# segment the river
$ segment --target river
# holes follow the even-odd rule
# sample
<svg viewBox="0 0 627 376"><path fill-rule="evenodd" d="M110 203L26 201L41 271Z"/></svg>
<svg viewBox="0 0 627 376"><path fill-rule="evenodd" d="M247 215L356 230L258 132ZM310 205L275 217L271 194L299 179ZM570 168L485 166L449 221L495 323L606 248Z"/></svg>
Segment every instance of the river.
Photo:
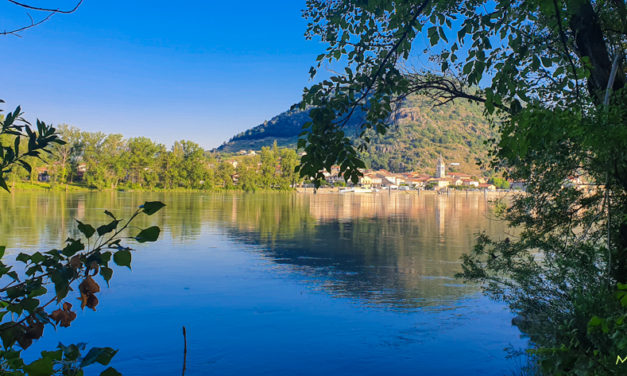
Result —
<svg viewBox="0 0 627 376"><path fill-rule="evenodd" d="M113 192L97 193L19 193L0 195L0 244L8 245L6 260L19 252L61 247L66 236L78 234L73 218L97 225L107 222L105 208L125 217L145 200L160 200L167 205L160 213L137 222L140 227L155 224L163 228L159 242L134 246L132 269L116 267L110 287L101 289L97 311L82 310L70 328L48 329L41 340L27 350L27 356L63 343L87 342L91 346L110 346L120 350L110 364L126 375L180 375L183 358L182 326L187 327L187 375L514 375L521 361L507 357L506 347L524 348L526 342L511 324L512 316L505 307L482 296L479 287L453 278L460 269L460 256L471 249L476 232L484 231L495 237L506 237L507 226L494 218L484 194L435 195L430 193L324 194L282 193L270 194L140 193ZM93 367L87 374L95 373L103 368Z"/></svg>

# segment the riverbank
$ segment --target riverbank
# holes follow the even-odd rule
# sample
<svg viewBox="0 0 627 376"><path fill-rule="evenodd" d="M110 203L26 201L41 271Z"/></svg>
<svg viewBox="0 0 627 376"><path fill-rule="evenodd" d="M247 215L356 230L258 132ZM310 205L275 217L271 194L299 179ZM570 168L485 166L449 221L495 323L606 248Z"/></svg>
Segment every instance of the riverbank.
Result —
<svg viewBox="0 0 627 376"><path fill-rule="evenodd" d="M60 184L41 182L28 182L21 181L7 184L11 192L39 192L43 191L58 192L143 192L148 193L152 192L175 193L193 193L204 192L208 193L231 192L243 193L246 191L239 189L203 189L181 188L152 188L130 187L121 186L116 188L100 189L89 187L85 185L76 183ZM276 190L258 189L253 192L291 192L295 190Z"/></svg>
<svg viewBox="0 0 627 376"><path fill-rule="evenodd" d="M314 188L295 188L298 193L334 194L353 195L365 195L388 194L425 195L423 194L432 195L475 195L479 194L484 196L497 198L502 197L521 194L525 191L512 190L508 191L502 190L497 191L483 190L444 190L440 191L428 190L408 190L404 191L400 190L387 190L383 189L376 192L349 192L351 191L341 192L340 188L320 188L314 191Z"/></svg>
<svg viewBox="0 0 627 376"><path fill-rule="evenodd" d="M227 190L221 189L201 189L179 188L170 189L156 188L139 188L121 187L110 189L94 189L81 184L72 183L68 184L59 184L40 182L16 182L8 185L11 192L42 192L46 191L51 192L144 192L148 193L152 192L169 193L199 193L223 193L227 192L240 193L246 193L242 190L232 189ZM523 191L501 191L457 190L439 191L423 190L419 191L415 190L387 190L383 189L376 192L349 192L351 191L342 192L341 190L346 188L337 187L333 188L326 187L315 190L312 188L299 188L287 191L281 190L257 190L254 192L263 193L280 193L293 192L311 194L354 194L361 195L388 194L392 193L396 194L417 195L474 195L479 194L489 197L499 198L523 193Z"/></svg>
<svg viewBox="0 0 627 376"><path fill-rule="evenodd" d="M91 191L91 189L85 186L77 184L57 184L42 182L9 182L8 186L11 192L32 192L43 191L66 192L84 192Z"/></svg>

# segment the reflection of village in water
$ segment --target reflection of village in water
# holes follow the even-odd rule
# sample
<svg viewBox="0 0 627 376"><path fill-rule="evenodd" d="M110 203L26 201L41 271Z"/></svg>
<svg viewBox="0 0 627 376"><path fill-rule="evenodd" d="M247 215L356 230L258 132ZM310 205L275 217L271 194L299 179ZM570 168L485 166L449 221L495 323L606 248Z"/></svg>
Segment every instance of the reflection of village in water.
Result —
<svg viewBox="0 0 627 376"><path fill-rule="evenodd" d="M0 204L4 212L13 214L0 218L0 228L25 228L24 232L2 231L2 244L27 248L30 243L60 246L69 233L76 235L74 218L96 224L107 219L102 213L104 208L125 207L121 214L128 216L132 209L146 200L158 199L167 203L162 215L149 220L163 228L163 239L168 239L178 246L202 240L207 233L221 232L234 242L246 244L285 273L298 275L331 294L362 300L366 303L401 309L450 306L466 295L477 291L476 287L461 284L454 276L460 269L460 256L471 249L477 233L483 231L497 236L504 234L506 228L503 222L491 219L490 202L485 194L460 192L442 195L431 192L383 192L375 194L210 194L193 193L181 194L141 194L123 193L60 195L55 197L34 195L4 196Z"/></svg>
<svg viewBox="0 0 627 376"><path fill-rule="evenodd" d="M232 199L231 235L240 241L262 246L262 253L275 263L288 266L319 282L324 289L338 295L364 299L371 304L381 304L399 309L412 309L420 307L448 307L466 295L477 291L474 286L464 285L453 277L460 270L460 256L471 249L477 233L483 231L493 234L502 234L505 230L505 223L491 219L490 203L483 194L453 194L449 195L396 193L371 195L297 195L294 204L306 211L315 224L297 224L295 232L265 228L266 216L261 212L257 212L255 224L241 219L252 214L245 199ZM278 224L281 220L281 210L277 209L272 217Z"/></svg>

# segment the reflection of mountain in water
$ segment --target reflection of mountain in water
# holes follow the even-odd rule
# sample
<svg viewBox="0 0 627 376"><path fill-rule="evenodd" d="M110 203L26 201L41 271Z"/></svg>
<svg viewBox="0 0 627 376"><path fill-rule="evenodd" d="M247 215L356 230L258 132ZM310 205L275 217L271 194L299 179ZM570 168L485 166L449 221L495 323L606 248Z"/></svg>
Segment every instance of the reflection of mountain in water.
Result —
<svg viewBox="0 0 627 376"><path fill-rule="evenodd" d="M149 223L158 225L179 244L196 241L206 232L220 229L236 241L259 246L264 256L270 260L315 281L317 285L335 295L364 299L369 303L401 308L448 305L476 288L462 285L452 277L459 269L459 257L472 248L475 233L484 230L492 234L503 233L505 224L487 219L487 202L482 194L454 194L450 196L411 193L348 195L274 194L158 194L102 193L98 194L57 195L22 194L0 197L0 204L3 214L0 218L0 244L31 248L39 244L58 247L74 229L73 218L99 223L108 220L102 213L105 208L124 208L115 212L127 217L142 201L159 199L167 203L166 209L158 216L146 218L136 224L140 227Z"/></svg>
<svg viewBox="0 0 627 376"><path fill-rule="evenodd" d="M214 210L213 213L231 213L215 219L222 225L228 224L229 234L238 241L262 246L264 255L276 263L293 267L321 284L325 290L341 296L356 297L375 304L383 304L398 308L407 308L446 305L475 289L471 286L464 286L452 277L459 269L459 257L471 249L475 234L482 229L495 234L503 229L503 224L491 221L486 216L487 204L482 195L457 195L447 196L399 194L381 194L377 195L297 195L295 201L265 200L259 202L238 198L221 202L225 210ZM318 224L312 227L312 219Z"/></svg>

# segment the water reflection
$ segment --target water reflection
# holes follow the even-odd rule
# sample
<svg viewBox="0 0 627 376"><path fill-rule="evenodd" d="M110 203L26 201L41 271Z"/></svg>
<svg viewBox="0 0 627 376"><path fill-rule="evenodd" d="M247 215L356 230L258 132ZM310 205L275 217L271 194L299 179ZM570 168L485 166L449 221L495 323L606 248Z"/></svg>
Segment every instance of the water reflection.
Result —
<svg viewBox="0 0 627 376"><path fill-rule="evenodd" d="M452 277L459 271L459 257L471 248L476 234L480 229L494 234L504 232L504 223L488 219L489 205L482 195L423 195L409 194L347 195L312 195L296 196L289 200L274 200L270 198L248 198L234 197L229 200L220 201L213 214L230 213L213 220L229 229L229 234L239 242L262 245L263 254L276 263L290 265L321 283L324 289L338 296L346 296L364 299L370 304L384 304L394 308L412 308L432 306L446 307L462 296L474 291L475 287L462 284Z"/></svg>
<svg viewBox="0 0 627 376"><path fill-rule="evenodd" d="M121 350L112 364L126 375L169 375L180 372L180 329L183 324L189 329L188 375L231 375L252 374L285 375L353 374L358 375L457 374L506 375L514 368L502 350L518 337L504 308L481 297L476 287L462 284L452 276L459 270L459 256L470 249L476 232L483 230L497 236L505 231L504 223L489 220L490 207L482 194L435 195L398 193L363 195L146 193L28 194L0 195L0 244L7 244L11 250L59 247L69 233L75 233L74 217L94 224L106 220L104 208L126 217L145 200L163 200L168 207L138 226L157 224L163 229L163 238L133 254L133 271L116 267L111 287L103 290L99 312L83 311L71 328L48 333L30 351L34 354L63 342L88 341L95 346L113 345Z"/></svg>
<svg viewBox="0 0 627 376"><path fill-rule="evenodd" d="M443 195L407 193L353 194L344 195L332 194L135 194L110 192L97 194L18 194L1 196L0 244L7 244L11 248L58 247L68 234L77 235L72 218L95 222L106 220L102 212L105 208L114 208L126 215L144 201L157 199L167 202L167 207L159 217L145 219L158 225L178 244L192 243L209 228L222 228L234 241L258 246L263 256L277 264L290 266L333 295L363 299L369 304L381 304L400 309L434 306L448 306L461 297L476 290L473 286L463 285L452 277L459 269L459 257L472 247L475 234L480 231L496 234L504 233L504 223L489 219L489 203L482 194L461 194Z"/></svg>

